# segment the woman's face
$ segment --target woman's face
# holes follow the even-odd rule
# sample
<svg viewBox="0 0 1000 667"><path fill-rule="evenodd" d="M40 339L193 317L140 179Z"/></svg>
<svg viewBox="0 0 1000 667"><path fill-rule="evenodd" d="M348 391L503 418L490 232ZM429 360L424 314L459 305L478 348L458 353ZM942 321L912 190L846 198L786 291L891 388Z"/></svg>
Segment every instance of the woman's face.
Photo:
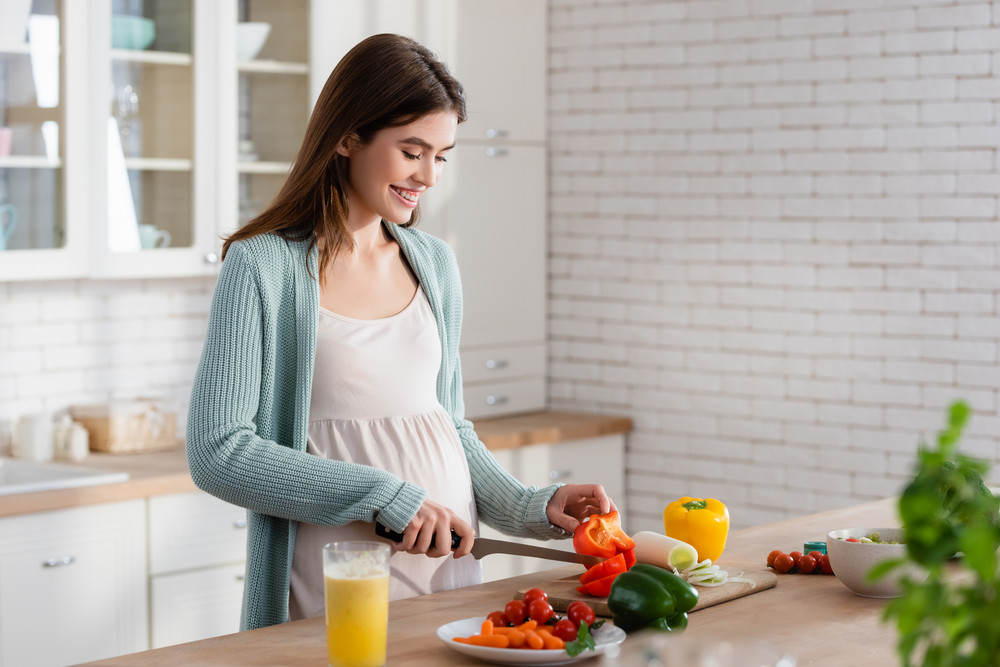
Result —
<svg viewBox="0 0 1000 667"><path fill-rule="evenodd" d="M441 174L447 153L453 148L458 124L456 114L449 111L428 114L406 125L381 129L368 144L342 147L338 152L350 159L349 173L350 181L347 187L349 206L349 224L359 226L382 219L398 224L408 222L420 196L436 183Z"/></svg>

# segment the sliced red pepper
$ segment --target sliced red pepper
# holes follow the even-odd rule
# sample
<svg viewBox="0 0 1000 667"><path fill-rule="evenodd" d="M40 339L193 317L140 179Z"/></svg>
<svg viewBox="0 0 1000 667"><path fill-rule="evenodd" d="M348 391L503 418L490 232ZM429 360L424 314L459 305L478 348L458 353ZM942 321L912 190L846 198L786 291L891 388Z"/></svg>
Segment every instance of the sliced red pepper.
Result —
<svg viewBox="0 0 1000 667"><path fill-rule="evenodd" d="M626 570L631 569L632 566L636 564L637 560L635 554L635 549L633 548L625 551L621 554L623 557L626 566Z"/></svg>
<svg viewBox="0 0 1000 667"><path fill-rule="evenodd" d="M610 558L621 552L634 548L635 542L621 529L619 513L615 511L607 514L593 514L587 521L580 524L575 530L573 541L575 551L580 554L597 556L603 558Z"/></svg>
<svg viewBox="0 0 1000 667"><path fill-rule="evenodd" d="M586 584L604 577L623 572L628 570L626 556L623 554L618 554L597 564L590 568L581 576L579 580L581 584Z"/></svg>
<svg viewBox="0 0 1000 667"><path fill-rule="evenodd" d="M623 573L619 572L582 585L576 588L578 593L591 595L597 597L606 597L610 594L611 586L615 579Z"/></svg>

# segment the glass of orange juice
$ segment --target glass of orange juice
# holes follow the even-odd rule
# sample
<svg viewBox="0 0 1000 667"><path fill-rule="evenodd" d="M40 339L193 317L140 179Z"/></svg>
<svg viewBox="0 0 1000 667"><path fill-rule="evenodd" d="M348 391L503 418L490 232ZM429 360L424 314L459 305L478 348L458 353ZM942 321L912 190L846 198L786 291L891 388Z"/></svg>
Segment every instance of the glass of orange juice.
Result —
<svg viewBox="0 0 1000 667"><path fill-rule="evenodd" d="M382 667L385 663L385 648L389 625L389 546L383 542L332 542L323 546L323 574L326 598L326 650L329 667Z"/></svg>

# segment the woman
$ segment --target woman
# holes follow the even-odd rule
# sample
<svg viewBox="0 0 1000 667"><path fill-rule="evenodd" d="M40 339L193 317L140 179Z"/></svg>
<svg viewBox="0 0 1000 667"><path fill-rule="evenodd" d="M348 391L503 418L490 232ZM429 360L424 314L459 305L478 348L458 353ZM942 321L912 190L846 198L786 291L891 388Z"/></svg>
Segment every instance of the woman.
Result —
<svg viewBox="0 0 1000 667"><path fill-rule="evenodd" d="M464 418L458 351L462 305L459 275L452 252L444 242L413 229L420 197L437 182L466 110L461 87L442 63L416 41L393 35L378 35L362 41L335 67L318 100L287 182L264 212L226 240L203 353L194 384L188 421L187 448L192 477L201 489L250 510L243 628L253 628L323 613L321 545L334 540L373 538L373 521L404 534L392 558L391 595L393 599L480 582L479 564L469 555L479 517L507 534L540 538L564 537L591 513L615 508L600 485L524 486L500 467ZM451 530L462 538L449 559Z"/></svg>

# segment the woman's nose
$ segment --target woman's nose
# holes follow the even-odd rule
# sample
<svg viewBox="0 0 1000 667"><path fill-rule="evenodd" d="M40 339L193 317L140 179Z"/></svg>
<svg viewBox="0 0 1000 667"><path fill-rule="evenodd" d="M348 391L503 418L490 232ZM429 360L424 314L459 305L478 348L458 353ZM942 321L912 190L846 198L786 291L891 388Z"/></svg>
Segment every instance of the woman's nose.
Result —
<svg viewBox="0 0 1000 667"><path fill-rule="evenodd" d="M438 165L434 159L421 160L417 169L416 178L420 183L429 188L435 185L438 179L440 171Z"/></svg>

